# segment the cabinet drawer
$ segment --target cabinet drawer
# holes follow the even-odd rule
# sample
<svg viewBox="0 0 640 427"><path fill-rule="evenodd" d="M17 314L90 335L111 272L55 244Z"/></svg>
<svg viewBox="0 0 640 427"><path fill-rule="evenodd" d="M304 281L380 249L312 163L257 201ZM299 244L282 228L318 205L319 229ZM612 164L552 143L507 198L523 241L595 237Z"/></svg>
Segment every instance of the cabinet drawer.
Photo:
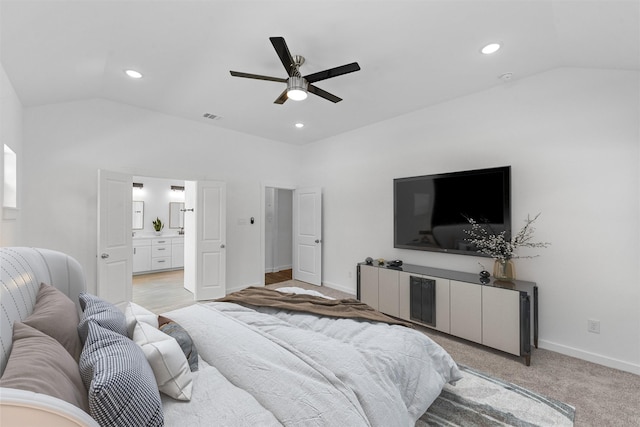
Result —
<svg viewBox="0 0 640 427"><path fill-rule="evenodd" d="M151 262L151 266L152 270L165 269L171 268L171 258L169 257L158 257L156 258L152 258Z"/></svg>
<svg viewBox="0 0 640 427"><path fill-rule="evenodd" d="M153 246L160 245L170 245L171 243L171 239L169 238L155 238L152 240L152 244Z"/></svg>
<svg viewBox="0 0 640 427"><path fill-rule="evenodd" d="M171 245L156 245L152 246L152 257L163 257L165 256L170 257L171 255Z"/></svg>

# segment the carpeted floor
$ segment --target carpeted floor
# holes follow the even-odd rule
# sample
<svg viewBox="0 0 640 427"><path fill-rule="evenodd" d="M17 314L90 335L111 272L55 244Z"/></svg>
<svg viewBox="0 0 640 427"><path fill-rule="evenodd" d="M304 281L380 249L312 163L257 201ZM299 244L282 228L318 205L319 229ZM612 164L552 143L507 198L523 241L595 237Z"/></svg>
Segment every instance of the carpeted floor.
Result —
<svg viewBox="0 0 640 427"><path fill-rule="evenodd" d="M543 349L534 349L529 367L525 366L520 358L425 328L418 328L443 347L458 363L556 400L566 403L575 408L575 427L640 427L640 376L589 362ZM355 297L325 286L319 287L300 282L288 281L268 286L272 288L287 286L295 286L317 290L329 296L336 298Z"/></svg>

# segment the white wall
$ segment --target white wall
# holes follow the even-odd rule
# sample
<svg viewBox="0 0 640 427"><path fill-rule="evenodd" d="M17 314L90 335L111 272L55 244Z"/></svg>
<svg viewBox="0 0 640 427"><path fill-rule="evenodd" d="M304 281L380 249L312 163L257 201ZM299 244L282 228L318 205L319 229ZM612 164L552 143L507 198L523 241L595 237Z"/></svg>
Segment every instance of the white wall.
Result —
<svg viewBox="0 0 640 427"><path fill-rule="evenodd" d="M144 176L191 180L206 179L227 181L227 289L260 284L263 277L260 242L262 222L260 216L261 180L293 182L294 166L300 163L300 147L293 146L228 131L209 125L168 116L103 100L90 100L25 109L24 155L27 160L24 166L24 188L25 194L23 218L24 223L22 245L39 246L64 251L79 260L87 274L89 291L95 291L96 263L97 169L104 169ZM253 216L258 220L252 226L247 219Z"/></svg>
<svg viewBox="0 0 640 427"><path fill-rule="evenodd" d="M4 147L5 143L17 156L17 199L18 209L3 209L0 213L0 246L15 246L20 244L21 216L21 207L23 194L22 175L23 156L22 129L23 125L22 110L22 105L1 63L0 66L0 189L0 208L4 199Z"/></svg>
<svg viewBox="0 0 640 427"><path fill-rule="evenodd" d="M397 249L393 248L392 178L507 165L512 165L512 218L514 228L521 226L527 215L542 212L535 237L553 245L539 251L540 258L516 260L518 278L537 282L540 290L540 335L542 347L640 373L640 292L639 125L639 74L635 72L570 69L561 69L519 81L370 126L307 146L305 157L314 161L305 167L303 185L322 185L324 198L323 281L331 286L356 291L355 265L367 257L399 258L409 263L473 272L479 271L478 260L491 268L491 261L484 258ZM587 319L601 320L601 335L587 333Z"/></svg>

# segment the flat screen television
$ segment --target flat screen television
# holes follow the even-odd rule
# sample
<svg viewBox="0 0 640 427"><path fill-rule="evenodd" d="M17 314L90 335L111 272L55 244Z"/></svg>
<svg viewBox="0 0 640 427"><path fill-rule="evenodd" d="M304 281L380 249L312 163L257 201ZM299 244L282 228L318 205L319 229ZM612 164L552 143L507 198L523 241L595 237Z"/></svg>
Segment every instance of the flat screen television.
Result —
<svg viewBox="0 0 640 427"><path fill-rule="evenodd" d="M394 247L398 248L482 256L468 240L469 236L464 230L471 228L467 218L472 218L479 223L484 224L497 234L505 230L509 238L511 231L510 166L466 171L394 179Z"/></svg>

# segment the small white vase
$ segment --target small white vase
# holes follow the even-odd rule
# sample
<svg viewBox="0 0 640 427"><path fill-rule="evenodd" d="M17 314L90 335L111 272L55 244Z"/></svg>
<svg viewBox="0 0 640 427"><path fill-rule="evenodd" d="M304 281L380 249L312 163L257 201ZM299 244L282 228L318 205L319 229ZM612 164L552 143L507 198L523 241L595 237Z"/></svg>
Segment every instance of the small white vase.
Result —
<svg viewBox="0 0 640 427"><path fill-rule="evenodd" d="M156 236L161 236L163 232L161 231L156 231L154 232Z"/></svg>

